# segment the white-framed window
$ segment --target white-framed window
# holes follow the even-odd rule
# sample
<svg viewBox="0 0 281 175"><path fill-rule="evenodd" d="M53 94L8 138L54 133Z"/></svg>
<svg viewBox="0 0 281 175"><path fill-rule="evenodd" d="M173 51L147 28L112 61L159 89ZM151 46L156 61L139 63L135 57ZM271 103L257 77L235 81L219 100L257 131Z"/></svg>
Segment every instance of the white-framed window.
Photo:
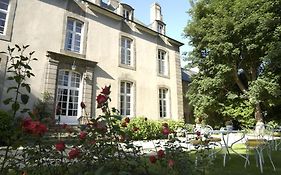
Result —
<svg viewBox="0 0 281 175"><path fill-rule="evenodd" d="M122 36L121 39L121 64L132 66L133 65L132 60L133 62L133 40L127 37Z"/></svg>
<svg viewBox="0 0 281 175"><path fill-rule="evenodd" d="M77 20L73 18L68 17L67 19L66 32L65 46L65 50L67 50L72 51L77 53L81 53L82 49L83 27L84 23L81 21Z"/></svg>
<svg viewBox="0 0 281 175"><path fill-rule="evenodd" d="M131 11L130 11L127 9L123 9L123 16L125 20L131 20Z"/></svg>
<svg viewBox="0 0 281 175"><path fill-rule="evenodd" d="M167 54L166 52L162 50L158 50L158 72L160 75L164 75L167 76L168 74L168 65Z"/></svg>
<svg viewBox="0 0 281 175"><path fill-rule="evenodd" d="M5 34L7 22L8 14L9 4L9 0L0 0L0 34L3 35Z"/></svg>
<svg viewBox="0 0 281 175"><path fill-rule="evenodd" d="M125 81L121 81L120 86L120 114L124 116L131 116L132 114L133 106L133 83L131 82Z"/></svg>
<svg viewBox="0 0 281 175"><path fill-rule="evenodd" d="M59 70L58 78L57 95L57 102L56 100L57 108L58 109L56 115L58 115L70 117L77 117L79 112L79 102L81 98L81 91L80 93L81 85L81 75L78 73L73 71L65 70Z"/></svg>
<svg viewBox="0 0 281 175"><path fill-rule="evenodd" d="M164 88L160 88L159 91L159 117L162 118L163 118L167 117L168 113L169 106L168 93L168 89Z"/></svg>
<svg viewBox="0 0 281 175"><path fill-rule="evenodd" d="M158 32L162 34L164 33L164 28L163 24L159 24L158 22L157 27L157 32Z"/></svg>

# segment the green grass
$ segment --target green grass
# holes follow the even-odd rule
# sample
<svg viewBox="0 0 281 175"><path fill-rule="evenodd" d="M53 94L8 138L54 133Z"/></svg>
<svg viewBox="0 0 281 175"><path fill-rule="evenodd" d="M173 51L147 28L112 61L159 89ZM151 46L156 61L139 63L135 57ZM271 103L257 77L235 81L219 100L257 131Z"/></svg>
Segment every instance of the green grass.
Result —
<svg viewBox="0 0 281 175"><path fill-rule="evenodd" d="M230 154L230 159L226 159L226 165L227 166L223 167L223 152L220 152L216 157L213 164L206 174L207 175L221 175L219 174L228 175L257 175L262 174L259 167L256 166L256 163L254 151L250 151L250 165L247 165L246 168L244 167L245 159L244 159L238 155L233 153L232 151ZM277 171L273 171L273 168L266 153L266 151L264 151L264 155L265 163L263 166L263 174L266 175L280 175L281 173L281 151L273 151L272 154L272 159L275 165ZM242 154L243 155L245 155L245 146L241 144L237 144L236 146L235 144L234 150Z"/></svg>

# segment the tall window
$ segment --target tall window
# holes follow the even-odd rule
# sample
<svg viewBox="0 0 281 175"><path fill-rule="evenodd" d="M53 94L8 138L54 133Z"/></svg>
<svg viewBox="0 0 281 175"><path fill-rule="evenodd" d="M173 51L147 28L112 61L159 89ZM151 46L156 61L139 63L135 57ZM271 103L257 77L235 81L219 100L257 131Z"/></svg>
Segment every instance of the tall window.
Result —
<svg viewBox="0 0 281 175"><path fill-rule="evenodd" d="M71 51L79 53L81 53L82 43L82 38L83 22L76 20L72 18L68 18L67 21L66 37L65 42L65 49Z"/></svg>
<svg viewBox="0 0 281 175"><path fill-rule="evenodd" d="M120 87L120 114L125 116L129 116L132 115L132 84L131 82L121 82Z"/></svg>
<svg viewBox="0 0 281 175"><path fill-rule="evenodd" d="M57 106L60 110L60 115L65 116L78 116L78 102L80 93L79 91L81 78L80 74L79 74L75 72L65 70L61 70L59 71L58 80L57 99ZM58 111L57 109L57 115L59 115Z"/></svg>
<svg viewBox="0 0 281 175"><path fill-rule="evenodd" d="M166 75L167 77L168 73L168 65L167 56L166 52L162 50L158 50L158 73L161 75Z"/></svg>
<svg viewBox="0 0 281 175"><path fill-rule="evenodd" d="M162 88L160 88L159 91L159 98L160 118L164 118L167 117L168 109L168 89Z"/></svg>
<svg viewBox="0 0 281 175"><path fill-rule="evenodd" d="M130 18L130 11L127 9L123 9L123 16L125 20L129 20Z"/></svg>
<svg viewBox="0 0 281 175"><path fill-rule="evenodd" d="M3 34L1 35L5 34L5 30L7 21L8 11L9 4L9 0L0 0L0 34Z"/></svg>
<svg viewBox="0 0 281 175"><path fill-rule="evenodd" d="M126 37L122 37L121 40L121 64L130 65L132 65L132 40Z"/></svg>

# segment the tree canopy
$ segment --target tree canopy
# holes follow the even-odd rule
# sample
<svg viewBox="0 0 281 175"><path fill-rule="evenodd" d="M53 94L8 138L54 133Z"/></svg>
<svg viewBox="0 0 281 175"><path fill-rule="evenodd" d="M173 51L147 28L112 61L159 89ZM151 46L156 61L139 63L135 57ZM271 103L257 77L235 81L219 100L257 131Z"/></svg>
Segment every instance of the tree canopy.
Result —
<svg viewBox="0 0 281 175"><path fill-rule="evenodd" d="M239 120L244 125L248 125L254 122L254 120L263 120L270 117L269 115L276 106L280 105L281 93L280 87L281 63L281 0L195 0L191 2L192 7L189 12L191 19L188 23L184 31L186 36L190 39L190 43L193 47L193 50L188 57L193 67L198 67L200 71L193 79L188 92L187 96L194 107L194 112L198 115L204 113L215 116L219 116L228 119L230 118Z"/></svg>

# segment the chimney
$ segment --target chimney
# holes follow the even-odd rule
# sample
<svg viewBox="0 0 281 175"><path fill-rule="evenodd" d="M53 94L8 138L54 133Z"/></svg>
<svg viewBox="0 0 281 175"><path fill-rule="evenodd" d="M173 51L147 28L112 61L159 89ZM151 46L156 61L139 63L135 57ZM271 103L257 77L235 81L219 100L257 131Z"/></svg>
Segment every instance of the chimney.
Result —
<svg viewBox="0 0 281 175"><path fill-rule="evenodd" d="M159 33L164 34L166 33L166 29L165 25L166 25L163 21L163 17L161 11L161 6L157 3L153 3L151 6L150 13L151 27L153 30L158 32Z"/></svg>
<svg viewBox="0 0 281 175"><path fill-rule="evenodd" d="M163 18L161 12L161 7L158 3L154 3L151 5L150 14L150 20L152 24L155 20L163 21Z"/></svg>
<svg viewBox="0 0 281 175"><path fill-rule="evenodd" d="M121 0L108 0L108 5L112 6L115 10L116 9L119 7L120 1Z"/></svg>

